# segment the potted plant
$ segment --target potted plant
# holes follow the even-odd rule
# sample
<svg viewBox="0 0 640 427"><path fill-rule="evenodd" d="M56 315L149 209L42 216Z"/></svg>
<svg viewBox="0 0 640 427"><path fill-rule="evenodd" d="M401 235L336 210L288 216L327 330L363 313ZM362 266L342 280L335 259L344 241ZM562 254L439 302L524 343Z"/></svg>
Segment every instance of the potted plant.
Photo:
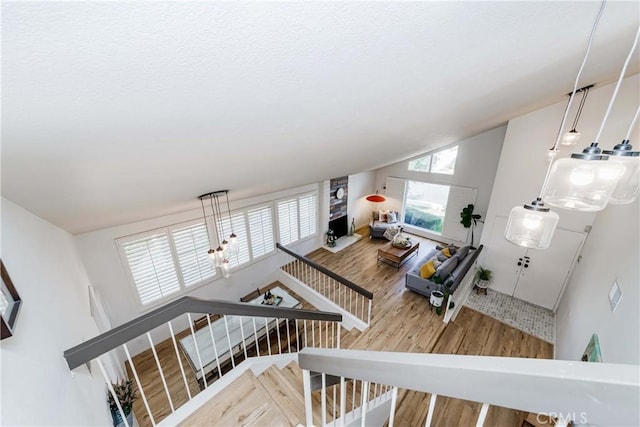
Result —
<svg viewBox="0 0 640 427"><path fill-rule="evenodd" d="M474 204L468 204L468 206L462 209L461 214L460 212L461 219L460 223L466 228L471 228L471 249L476 249L473 247L474 241L474 227L477 226L477 222L483 222L480 214L473 214L474 208Z"/></svg>
<svg viewBox="0 0 640 427"><path fill-rule="evenodd" d="M132 380L122 380L122 381L114 383L112 385L126 418L128 424L131 427L133 426L133 417L132 406L136 398L136 394L134 389ZM125 425L120 412L114 399L111 393L107 392L108 401L113 421L115 427L119 427Z"/></svg>
<svg viewBox="0 0 640 427"><path fill-rule="evenodd" d="M487 289L492 279L492 271L488 269L482 267L478 267L475 276L476 282L476 286L481 289Z"/></svg>
<svg viewBox="0 0 640 427"><path fill-rule="evenodd" d="M430 302L432 306L436 308L436 312L439 316L442 312L442 306L444 299L444 295L443 291L435 290L431 292L430 298Z"/></svg>

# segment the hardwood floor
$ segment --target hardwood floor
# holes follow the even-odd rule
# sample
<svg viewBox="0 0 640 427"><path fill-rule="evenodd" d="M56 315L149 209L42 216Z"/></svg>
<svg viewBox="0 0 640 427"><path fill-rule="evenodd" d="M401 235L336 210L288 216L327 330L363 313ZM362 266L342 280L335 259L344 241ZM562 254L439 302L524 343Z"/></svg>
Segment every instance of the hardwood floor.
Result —
<svg viewBox="0 0 640 427"><path fill-rule="evenodd" d="M373 313L370 327L363 333L356 330L342 333L341 348L410 352L422 352L519 357L552 358L553 346L468 308L464 307L454 322L446 326L434 311L430 311L427 298L404 289L404 276L421 258L438 243L414 236L420 243L419 254L399 269L377 262L377 249L387 240L367 239L368 230L358 230L366 237L335 255L321 248L306 256L374 293ZM169 414L171 410L150 350L133 357L135 365L157 421ZM474 425L480 409L479 403L438 397L432 425ZM171 339L156 345L174 404L177 408L188 399ZM398 397L396 425L424 425L429 401L429 394L400 390ZM258 393L254 398L245 398L248 408L232 410L247 411L254 415L234 413L246 420L255 420L257 425L293 425L292 419L282 419L259 404L261 390L254 381L243 379L246 396ZM491 407L486 425L515 426L520 414L513 410ZM217 416L222 406L207 412L206 418L190 419L189 423L216 425L224 425L223 420ZM151 426L142 402L138 401L134 409L141 426ZM193 395L200 390L183 354L183 363ZM305 308L314 308L297 296ZM252 408L250 402L255 402L257 408ZM279 378L273 372L271 378Z"/></svg>

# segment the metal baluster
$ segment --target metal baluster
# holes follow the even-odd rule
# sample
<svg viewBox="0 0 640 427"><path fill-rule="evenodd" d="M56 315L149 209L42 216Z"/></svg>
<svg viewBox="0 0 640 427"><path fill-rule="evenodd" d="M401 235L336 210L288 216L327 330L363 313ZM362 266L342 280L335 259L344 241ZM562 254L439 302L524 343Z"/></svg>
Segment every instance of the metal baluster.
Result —
<svg viewBox="0 0 640 427"><path fill-rule="evenodd" d="M119 400L116 393L114 389L111 381L107 374L105 369L100 359L97 357L96 361L102 373L106 383L111 395L115 402L122 419L126 427L134 427L129 425Z"/></svg>
<svg viewBox="0 0 640 427"><path fill-rule="evenodd" d="M349 289L349 309L348 311L353 314L352 310L353 310L352 302L353 290L351 289Z"/></svg>
<svg viewBox="0 0 640 427"><path fill-rule="evenodd" d="M195 329L194 331L191 315L190 313L187 313L188 320L192 337L193 338L194 346L196 351L198 362L200 365L200 367L202 378L205 388L209 387L208 386L205 373L204 371L204 367L202 362L198 344L195 334Z"/></svg>
<svg viewBox="0 0 640 427"><path fill-rule="evenodd" d="M241 335L242 340L242 344L245 360L247 360L248 356L246 348L246 342L243 327L243 316L236 316L239 318Z"/></svg>
<svg viewBox="0 0 640 427"><path fill-rule="evenodd" d="M483 403L478 419L476 425L476 427L483 427L485 419L487 415L488 411L490 405L487 403Z"/></svg>
<svg viewBox="0 0 640 427"><path fill-rule="evenodd" d="M225 326L228 344L229 353L231 360L233 369L234 367L235 369L235 364L233 352L233 348L231 344L230 335L228 325L227 317L225 314L223 317Z"/></svg>
<svg viewBox="0 0 640 427"><path fill-rule="evenodd" d="M326 417L327 413L326 408L326 374L322 372L321 377L322 386L321 391L321 420L322 426L326 426L327 422Z"/></svg>
<svg viewBox="0 0 640 427"><path fill-rule="evenodd" d="M207 320L211 341L212 339L212 344L216 361L218 375L219 379L223 375L222 372L218 353L217 348L214 337L213 330L211 322L211 316L207 314Z"/></svg>
<svg viewBox="0 0 640 427"><path fill-rule="evenodd" d="M323 322L325 323L325 346L326 348L330 348L329 341L329 332L328 321Z"/></svg>
<svg viewBox="0 0 640 427"><path fill-rule="evenodd" d="M340 381L340 417L344 423L345 419L346 409L346 385L345 378L341 376Z"/></svg>
<svg viewBox="0 0 640 427"><path fill-rule="evenodd" d="M392 389L391 402L390 414L388 423L388 427L393 427L394 423L395 414L397 399L398 392L398 388L397 387L393 387Z"/></svg>
<svg viewBox="0 0 640 427"><path fill-rule="evenodd" d="M316 322L312 320L311 322L312 336L312 346L315 347L315 331L314 322Z"/></svg>
<svg viewBox="0 0 640 427"><path fill-rule="evenodd" d="M280 331L280 323L278 318L274 319L276 322L276 328L279 351L279 354L282 354L282 347Z"/></svg>
<svg viewBox="0 0 640 427"><path fill-rule="evenodd" d="M287 345L288 349L288 353L291 353L291 345L290 340L291 342L290 330L289 319L285 319L287 335L288 340Z"/></svg>
<svg viewBox="0 0 640 427"><path fill-rule="evenodd" d="M257 330L256 326L255 317L252 317L252 321L253 325L255 342L256 346L256 353L258 357L260 357L259 342L258 336L257 334Z"/></svg>
<svg viewBox="0 0 640 427"><path fill-rule="evenodd" d="M433 417L436 400L438 396L437 394L431 394L429 405L428 412L425 424L426 427L430 427L432 420Z"/></svg>
<svg viewBox="0 0 640 427"><path fill-rule="evenodd" d="M336 348L336 344L335 327L335 322L331 322L331 334L332 336L331 343L334 348Z"/></svg>
<svg viewBox="0 0 640 427"><path fill-rule="evenodd" d="M296 344L297 352L301 351L300 350L300 340L299 323L299 319L296 319L295 321L296 333Z"/></svg>
<svg viewBox="0 0 640 427"><path fill-rule="evenodd" d="M362 309L361 311L362 315L362 319L360 319L364 321L365 304L365 299L364 297L360 298L362 299Z"/></svg>
<svg viewBox="0 0 640 427"><path fill-rule="evenodd" d="M368 404L368 400L367 398L369 394L369 382L364 380L363 385L361 412L361 425L362 427L366 427L366 415Z"/></svg>
<svg viewBox="0 0 640 427"><path fill-rule="evenodd" d="M269 356L271 356L272 355L270 341L270 336L267 318L264 318L266 335L267 340L268 352Z"/></svg>
<svg viewBox="0 0 640 427"><path fill-rule="evenodd" d="M305 414L306 426L313 426L312 398L311 385L310 372L309 370L303 370L303 386L304 392Z"/></svg>
<svg viewBox="0 0 640 427"><path fill-rule="evenodd" d="M167 321L168 324L176 355L186 390L190 401L192 397L191 395L190 390L183 366L180 354L177 345L174 332L172 326L171 321ZM132 364L126 344L123 344L126 353L130 363L132 366ZM144 395L142 392L141 394L144 400ZM140 384L139 387L141 389Z"/></svg>
<svg viewBox="0 0 640 427"><path fill-rule="evenodd" d="M322 343L322 321L319 320L318 323L318 329L319 343L319 347L322 348L323 348Z"/></svg>
<svg viewBox="0 0 640 427"><path fill-rule="evenodd" d="M308 347L308 342L307 325L306 320L305 318L303 322L304 334L304 346L307 347Z"/></svg>
<svg viewBox="0 0 640 427"><path fill-rule="evenodd" d="M155 422L152 414L145 394L143 388L136 370L129 352L126 342L123 347L128 360L136 382L138 390L142 399L153 427L157 424ZM185 377L185 386L187 387L187 391L189 395L189 399L191 399L191 395L188 386L186 382L186 378L183 371L182 373L184 379ZM175 344L175 338L174 341Z"/></svg>
<svg viewBox="0 0 640 427"><path fill-rule="evenodd" d="M167 385L164 374L157 355L157 352L153 343L151 336L148 331L146 334L152 350L154 357L156 363L159 371L164 388L169 402L172 413L176 411L175 410Z"/></svg>
<svg viewBox="0 0 640 427"><path fill-rule="evenodd" d="M336 413L337 415L336 406L336 385L334 385L333 388L333 413L332 411L333 424L335 427L336 423Z"/></svg>
<svg viewBox="0 0 640 427"><path fill-rule="evenodd" d="M368 306L368 316L367 325L370 325L371 323L372 305L372 301L370 298Z"/></svg>
<svg viewBox="0 0 640 427"><path fill-rule="evenodd" d="M356 402L355 398L356 394L357 381L358 380L354 379L352 381L352 404L351 411L354 411L356 407Z"/></svg>

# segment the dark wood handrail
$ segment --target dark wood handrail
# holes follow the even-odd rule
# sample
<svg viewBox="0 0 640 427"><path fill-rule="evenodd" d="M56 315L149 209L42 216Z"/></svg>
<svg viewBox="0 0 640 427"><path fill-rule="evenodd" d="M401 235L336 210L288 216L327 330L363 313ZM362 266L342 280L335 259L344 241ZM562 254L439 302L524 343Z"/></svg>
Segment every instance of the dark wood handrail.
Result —
<svg viewBox="0 0 640 427"><path fill-rule="evenodd" d="M185 296L152 311L69 349L64 352L64 356L71 370L96 358L124 344L185 313L212 313L222 315L228 315L288 319L331 321L342 322L342 314L301 309L287 308L214 300L209 300Z"/></svg>
<svg viewBox="0 0 640 427"><path fill-rule="evenodd" d="M279 243L276 243L276 247L286 253L315 269L330 277L368 299L373 300L373 293L361 287L347 279L335 273L323 266L318 264L306 257L298 254L283 246Z"/></svg>

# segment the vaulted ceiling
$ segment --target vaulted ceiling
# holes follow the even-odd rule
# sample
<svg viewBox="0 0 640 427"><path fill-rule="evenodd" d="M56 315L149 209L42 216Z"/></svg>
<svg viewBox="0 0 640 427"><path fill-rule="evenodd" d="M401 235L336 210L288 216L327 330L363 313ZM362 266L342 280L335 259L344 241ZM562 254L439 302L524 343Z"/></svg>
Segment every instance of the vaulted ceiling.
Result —
<svg viewBox="0 0 640 427"><path fill-rule="evenodd" d="M78 233L197 207L196 195L227 187L233 200L382 166L492 128L515 116L561 99L571 89L599 3L595 2L281 2L2 2L2 193L7 198L71 232ZM610 81L620 69L638 24L639 2L609 2L603 17L582 83Z"/></svg>

